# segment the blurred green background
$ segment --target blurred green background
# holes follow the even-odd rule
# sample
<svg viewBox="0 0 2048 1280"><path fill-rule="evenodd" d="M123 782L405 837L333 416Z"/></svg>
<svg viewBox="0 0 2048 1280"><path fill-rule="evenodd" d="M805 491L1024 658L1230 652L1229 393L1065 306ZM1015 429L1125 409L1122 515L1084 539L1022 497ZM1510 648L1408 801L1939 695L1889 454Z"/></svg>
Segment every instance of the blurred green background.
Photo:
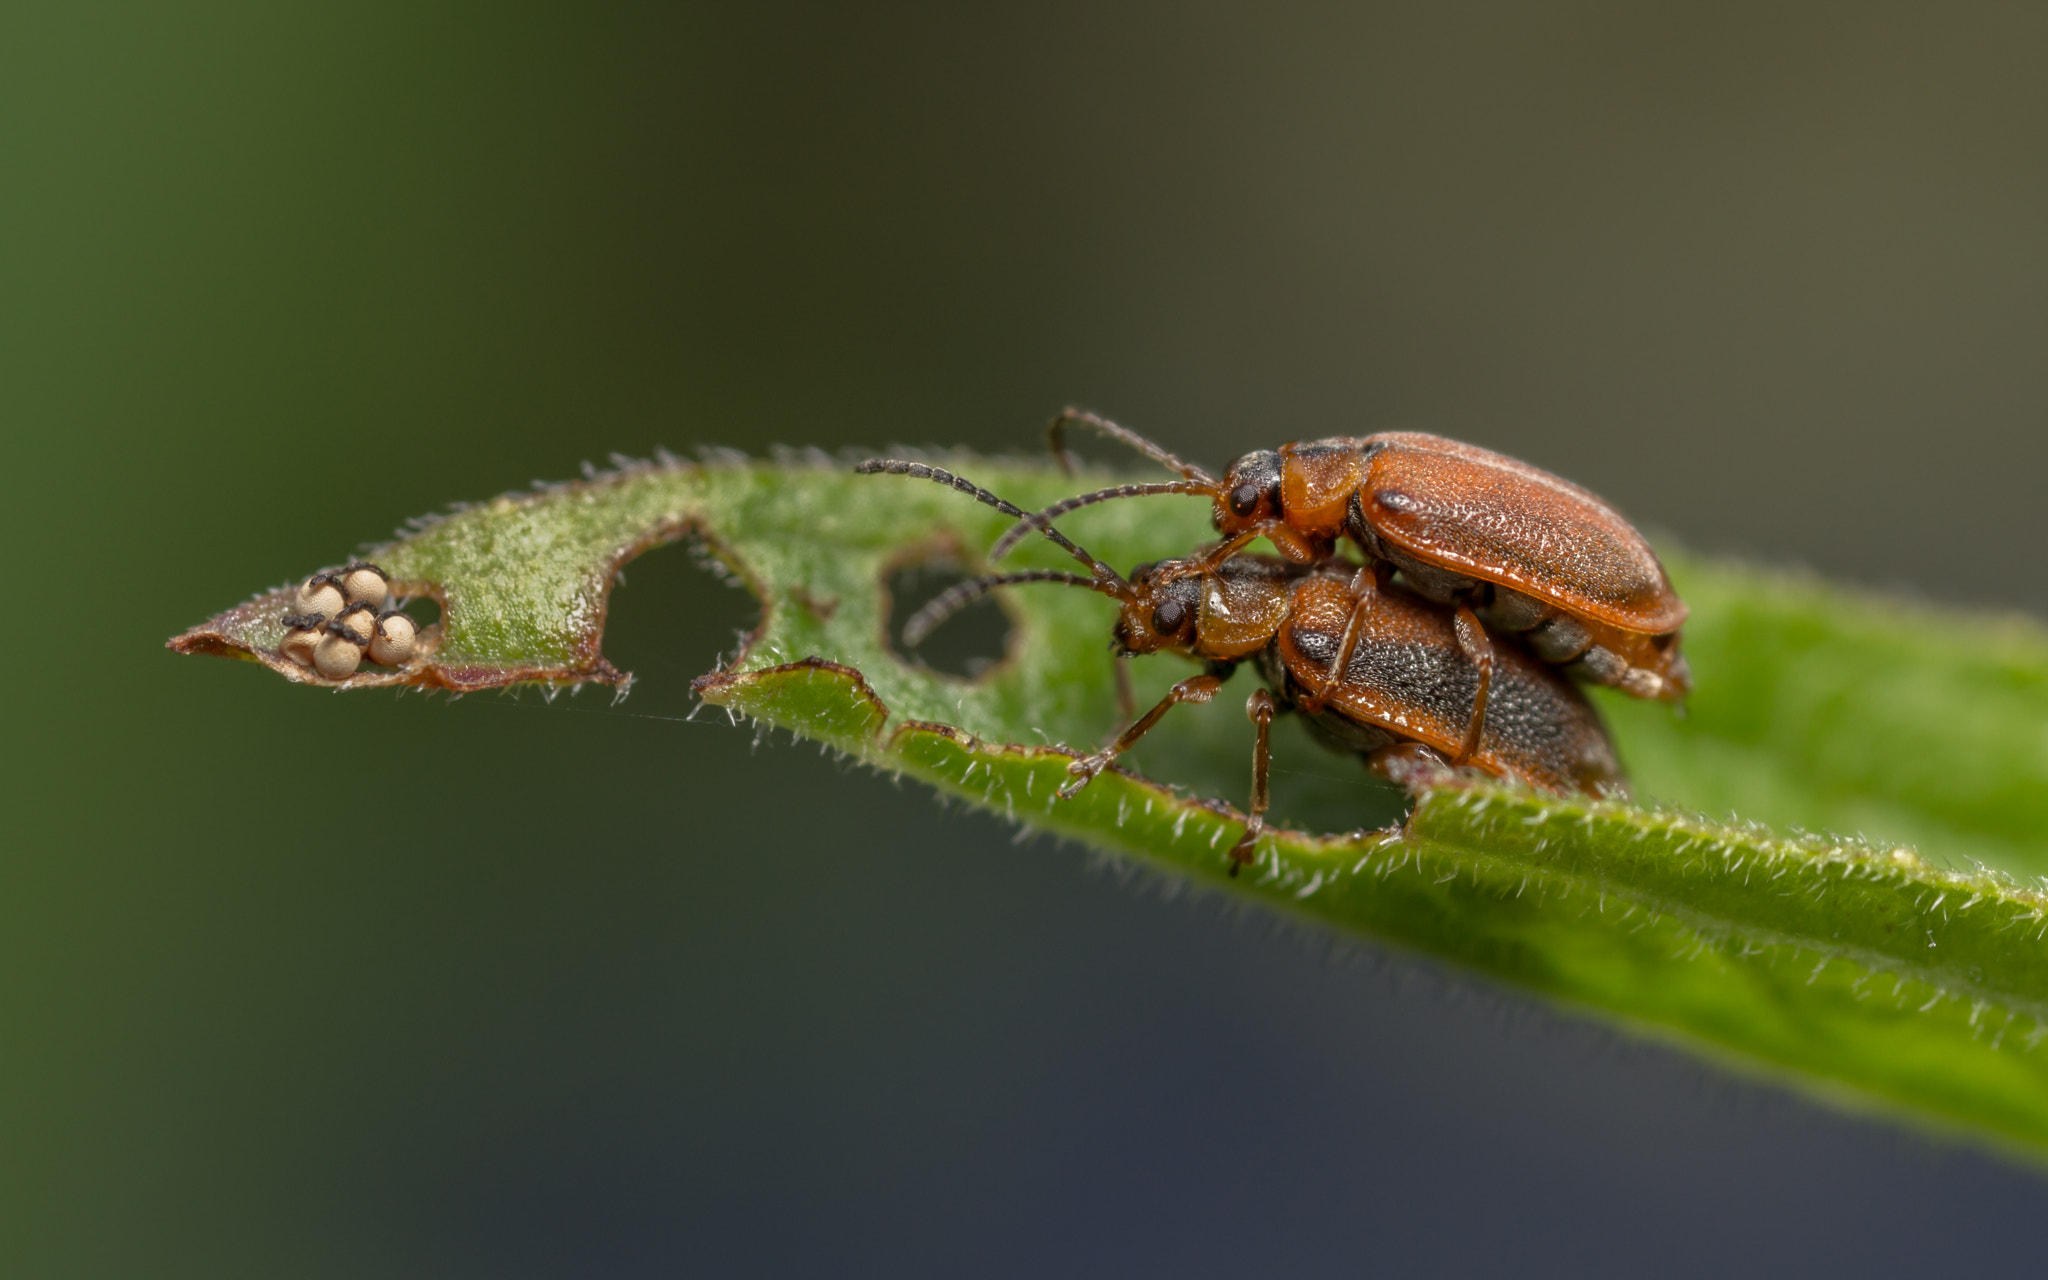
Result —
<svg viewBox="0 0 2048 1280"><path fill-rule="evenodd" d="M1210 463L1287 438L1412 426L1499 447L1579 480L1680 541L1956 601L2048 611L2041 494L2048 372L2048 11L2025 5L1586 4L1543 5L482 7L12 6L0 13L0 404L13 580L0 924L0 1274L30 1276L610 1276L720 1274L1928 1273L2031 1259L2044 1181L1991 1156L1832 1112L1494 991L1170 895L784 744L747 753L747 731L669 719L751 609L672 551L633 567L607 651L642 678L630 701L327 697L237 664L173 658L162 639L252 592L346 557L408 516L656 446L935 443L1028 451L1059 404L1089 402Z"/></svg>

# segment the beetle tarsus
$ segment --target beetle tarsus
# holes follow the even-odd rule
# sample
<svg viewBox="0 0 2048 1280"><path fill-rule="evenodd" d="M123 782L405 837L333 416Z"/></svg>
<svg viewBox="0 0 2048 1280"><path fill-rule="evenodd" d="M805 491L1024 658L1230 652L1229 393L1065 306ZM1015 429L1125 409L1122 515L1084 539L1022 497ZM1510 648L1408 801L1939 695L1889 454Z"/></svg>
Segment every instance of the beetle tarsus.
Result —
<svg viewBox="0 0 2048 1280"><path fill-rule="evenodd" d="M1076 760L1068 766L1068 771L1075 779L1059 789L1056 794L1063 799L1070 799L1154 727L1169 709L1183 702L1203 703L1210 700L1223 683L1222 677L1207 673L1187 678L1175 684L1165 697L1119 736L1112 744L1100 751Z"/></svg>
<svg viewBox="0 0 2048 1280"><path fill-rule="evenodd" d="M1114 752L1104 751L1077 759L1069 764L1067 771L1073 780L1061 786L1055 793L1060 799L1072 799L1114 760Z"/></svg>

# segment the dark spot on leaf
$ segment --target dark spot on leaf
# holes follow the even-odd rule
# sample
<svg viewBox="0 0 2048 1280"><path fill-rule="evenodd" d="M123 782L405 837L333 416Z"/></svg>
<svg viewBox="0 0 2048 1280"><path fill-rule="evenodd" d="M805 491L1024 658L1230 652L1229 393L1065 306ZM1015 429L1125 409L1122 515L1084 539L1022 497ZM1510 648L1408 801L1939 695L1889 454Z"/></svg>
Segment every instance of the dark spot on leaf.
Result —
<svg viewBox="0 0 2048 1280"><path fill-rule="evenodd" d="M837 610L839 602L835 596L817 596L802 586L798 585L790 588L789 595L801 608L813 618L821 622L830 621Z"/></svg>

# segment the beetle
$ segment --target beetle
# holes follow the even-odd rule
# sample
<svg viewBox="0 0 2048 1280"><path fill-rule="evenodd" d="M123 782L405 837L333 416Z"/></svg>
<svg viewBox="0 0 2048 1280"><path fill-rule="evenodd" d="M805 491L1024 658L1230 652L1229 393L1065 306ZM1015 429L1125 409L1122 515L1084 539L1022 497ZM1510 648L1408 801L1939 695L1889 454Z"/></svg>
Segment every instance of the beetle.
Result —
<svg viewBox="0 0 2048 1280"><path fill-rule="evenodd" d="M1052 421L1048 442L1064 469L1074 467L1063 437L1069 426L1086 426L1181 474L1176 482L1125 484L1071 498L1030 516L996 543L989 556L996 561L1034 528L1074 509L1117 498L1172 493L1209 496L1214 526L1224 537L1263 536L1288 560L1311 564L1334 555L1339 538L1349 537L1388 580L1455 611L1459 638L1484 675L1493 658L1487 629L1517 635L1531 652L1586 682L1613 686L1633 696L1678 702L1691 690L1690 672L1678 645L1687 611L1646 539L1598 497L1541 469L1486 449L1419 432L1392 432L1290 444L1241 456L1219 480L1130 429L1086 410L1069 408ZM1484 714L1483 691L1474 716Z"/></svg>
<svg viewBox="0 0 2048 1280"><path fill-rule="evenodd" d="M1318 740L1334 749L1362 755L1371 770L1396 782L1467 763L1493 776L1551 791L1602 794L1624 790L1622 774L1598 714L1572 682L1518 647L1503 647L1488 669L1473 659L1452 610L1407 592L1386 589L1375 572L1328 559L1312 563L1240 552L1254 535L1244 531L1196 555L1140 565L1125 579L1047 523L1035 527L1090 568L1087 575L1048 570L988 574L958 584L928 601L904 626L904 643L914 646L961 606L1001 586L1047 582L1091 589L1118 602L1112 645L1120 658L1167 651L1198 661L1204 671L1180 682L1105 748L1074 760L1059 795L1070 798L1144 736L1176 704L1209 702L1240 664L1250 661L1264 680L1245 708L1257 729L1249 822L1229 854L1232 874L1251 861L1268 804L1269 728L1274 715L1299 711ZM859 464L858 472L908 475L948 485L1021 519L1020 509L953 473L921 463L877 459Z"/></svg>

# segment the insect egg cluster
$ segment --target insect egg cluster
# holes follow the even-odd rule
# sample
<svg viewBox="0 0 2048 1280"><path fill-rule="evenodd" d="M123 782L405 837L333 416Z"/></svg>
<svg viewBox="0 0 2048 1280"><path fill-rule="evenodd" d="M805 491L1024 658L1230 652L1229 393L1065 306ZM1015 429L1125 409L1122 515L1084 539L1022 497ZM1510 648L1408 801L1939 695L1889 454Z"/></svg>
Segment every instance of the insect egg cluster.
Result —
<svg viewBox="0 0 2048 1280"><path fill-rule="evenodd" d="M353 674L365 658L380 665L397 666L407 661L414 651L418 628L416 622L401 610L389 606L389 577L376 565L358 562L310 577L298 590L292 612L283 620L288 630L279 650L284 656L330 680L346 679Z"/></svg>

